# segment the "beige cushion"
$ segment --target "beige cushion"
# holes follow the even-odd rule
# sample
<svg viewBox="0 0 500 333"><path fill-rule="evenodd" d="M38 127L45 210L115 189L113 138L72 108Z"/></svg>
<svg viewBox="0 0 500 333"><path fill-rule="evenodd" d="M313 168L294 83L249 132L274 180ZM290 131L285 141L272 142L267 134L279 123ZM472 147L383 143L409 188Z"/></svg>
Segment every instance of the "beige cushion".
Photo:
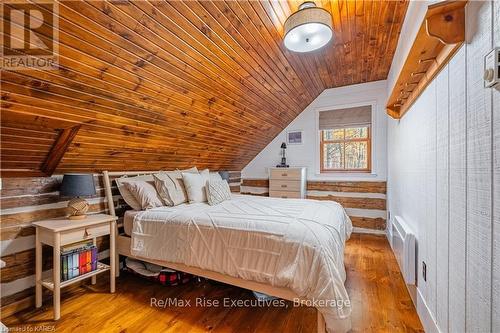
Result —
<svg viewBox="0 0 500 333"><path fill-rule="evenodd" d="M217 172L210 172L210 181L219 181L223 180L219 173Z"/></svg>
<svg viewBox="0 0 500 333"><path fill-rule="evenodd" d="M134 182L125 183L125 187L133 194L135 198L140 204L142 210L163 206L163 202L159 196L154 185L154 181L134 181Z"/></svg>
<svg viewBox="0 0 500 333"><path fill-rule="evenodd" d="M209 205L215 205L227 200L231 200L231 193L229 185L226 180L214 180L216 181L209 180L207 187L207 198Z"/></svg>
<svg viewBox="0 0 500 333"><path fill-rule="evenodd" d="M191 173L182 172L182 176L188 199L190 203L207 202L206 187L210 177L209 171L210 170L206 169L197 174Z"/></svg>
<svg viewBox="0 0 500 333"><path fill-rule="evenodd" d="M182 176L182 172L191 173L199 173L196 167L192 168L188 169L180 171L181 170L171 171L163 171L157 174L154 174L153 176L156 189L160 197L167 206L175 206L184 203L188 201L186 191L184 187Z"/></svg>
<svg viewBox="0 0 500 333"><path fill-rule="evenodd" d="M126 176L115 179L118 189L121 195L124 200L132 209L137 210L141 210L142 208L141 204L129 190L125 185L126 184L131 182L140 181L153 181L153 175L142 175L144 176L126 177Z"/></svg>

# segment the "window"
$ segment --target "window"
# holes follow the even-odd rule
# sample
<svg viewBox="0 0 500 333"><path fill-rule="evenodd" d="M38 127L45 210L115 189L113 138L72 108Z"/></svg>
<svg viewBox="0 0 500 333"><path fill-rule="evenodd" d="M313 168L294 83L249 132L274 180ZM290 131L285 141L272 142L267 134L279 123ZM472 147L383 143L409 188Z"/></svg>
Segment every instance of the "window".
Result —
<svg viewBox="0 0 500 333"><path fill-rule="evenodd" d="M321 172L336 171L360 171L369 172L370 171L370 126L356 127L336 129L326 130L321 130L321 141L320 145L321 159Z"/></svg>
<svg viewBox="0 0 500 333"><path fill-rule="evenodd" d="M371 105L361 106L323 111L319 112L320 150L320 172L371 172Z"/></svg>

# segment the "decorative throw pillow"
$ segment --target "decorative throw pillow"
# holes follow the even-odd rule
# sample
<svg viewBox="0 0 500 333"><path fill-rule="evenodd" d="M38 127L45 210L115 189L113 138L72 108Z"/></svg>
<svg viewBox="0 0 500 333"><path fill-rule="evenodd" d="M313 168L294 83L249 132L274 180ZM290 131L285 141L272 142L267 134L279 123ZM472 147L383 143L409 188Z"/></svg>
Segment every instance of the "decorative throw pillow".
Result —
<svg viewBox="0 0 500 333"><path fill-rule="evenodd" d="M192 168L188 169L180 171L181 170L171 171L163 171L157 174L153 174L156 189L160 197L167 206L175 206L187 202L187 194L183 182L182 176L182 172L193 173L199 173L196 167Z"/></svg>
<svg viewBox="0 0 500 333"><path fill-rule="evenodd" d="M221 176L218 172L210 172L210 181L219 181L223 180Z"/></svg>
<svg viewBox="0 0 500 333"><path fill-rule="evenodd" d="M141 205L141 209L149 209L162 206L164 205L156 190L155 186L153 181L133 181L125 184L126 188L134 195L136 199Z"/></svg>
<svg viewBox="0 0 500 333"><path fill-rule="evenodd" d="M135 197L128 189L125 184L132 182L139 181L153 181L153 175L142 175L144 176L126 177L126 176L115 179L118 189L123 199L132 209L137 210L141 210L141 204Z"/></svg>
<svg viewBox="0 0 500 333"><path fill-rule="evenodd" d="M210 177L208 168L198 174L182 172L182 176L187 195L190 203L205 202L207 201L206 190L206 186L208 182Z"/></svg>
<svg viewBox="0 0 500 333"><path fill-rule="evenodd" d="M215 181L209 180L207 187L207 197L209 205L215 205L227 200L231 200L231 193L229 183L225 180L219 180Z"/></svg>

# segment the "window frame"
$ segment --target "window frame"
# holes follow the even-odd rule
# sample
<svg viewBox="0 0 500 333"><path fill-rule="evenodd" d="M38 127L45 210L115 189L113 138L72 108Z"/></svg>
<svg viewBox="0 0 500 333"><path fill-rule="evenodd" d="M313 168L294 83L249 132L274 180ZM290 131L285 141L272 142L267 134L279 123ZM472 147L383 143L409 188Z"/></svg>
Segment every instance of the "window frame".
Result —
<svg viewBox="0 0 500 333"><path fill-rule="evenodd" d="M371 147L372 143L371 126L361 126L363 127L367 127L367 138L359 138L345 139L345 130L344 133L344 140L324 140L324 135L323 130L319 130L320 140L320 173L372 173L371 163L372 155ZM345 151L345 144L351 142L367 142L367 168L361 169L349 169L345 168L339 169L334 169L324 168L324 144L341 143L344 145L344 152L343 156L344 160L344 166L346 165L345 160L346 156ZM347 128L360 128L360 126L356 127L347 127L343 128L344 130Z"/></svg>

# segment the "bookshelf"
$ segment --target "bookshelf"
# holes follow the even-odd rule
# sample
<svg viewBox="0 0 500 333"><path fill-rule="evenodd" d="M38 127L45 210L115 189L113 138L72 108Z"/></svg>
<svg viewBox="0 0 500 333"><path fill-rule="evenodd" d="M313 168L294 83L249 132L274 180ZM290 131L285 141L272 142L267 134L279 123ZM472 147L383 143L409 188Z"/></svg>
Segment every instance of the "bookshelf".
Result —
<svg viewBox="0 0 500 333"><path fill-rule="evenodd" d="M60 303L60 289L77 282L90 278L92 284L96 284L96 276L101 273L109 272L110 276L110 292L114 294L115 288L116 256L115 255L116 223L117 217L105 214L88 215L84 220L70 220L66 218L58 218L35 222L32 224L36 229L36 267L35 271L36 281L36 308L42 307L42 288L48 288L53 294L54 320L58 320L61 316ZM96 269L61 282L61 247L80 242L91 241L95 246L97 237L110 236L110 265L97 261ZM53 262L52 277L42 279L42 244L50 245L53 249Z"/></svg>
<svg viewBox="0 0 500 333"><path fill-rule="evenodd" d="M85 279L90 278L99 274L110 270L110 265L105 264L98 261L97 265L97 269L91 272L83 274L71 279L60 282L60 288L63 288L77 282ZM43 287L44 287L52 291L54 288L54 284L53 279L54 278L50 277L49 278L43 279L41 283Z"/></svg>

